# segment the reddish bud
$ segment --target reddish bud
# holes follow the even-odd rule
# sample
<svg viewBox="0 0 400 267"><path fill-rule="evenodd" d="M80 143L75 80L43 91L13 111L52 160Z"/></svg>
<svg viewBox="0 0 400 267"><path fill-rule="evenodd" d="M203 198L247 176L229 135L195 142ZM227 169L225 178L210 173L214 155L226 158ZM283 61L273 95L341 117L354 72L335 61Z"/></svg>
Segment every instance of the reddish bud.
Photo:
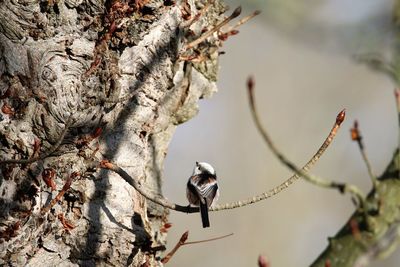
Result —
<svg viewBox="0 0 400 267"><path fill-rule="evenodd" d="M13 109L12 108L9 104L5 103L2 107L1 111L5 114L9 115L13 115L14 113Z"/></svg>
<svg viewBox="0 0 400 267"><path fill-rule="evenodd" d="M327 259L325 262L325 267L331 267L331 263L330 259Z"/></svg>
<svg viewBox="0 0 400 267"><path fill-rule="evenodd" d="M98 137L102 134L102 128L99 127L97 128L96 129L92 135L93 139L97 138Z"/></svg>
<svg viewBox="0 0 400 267"><path fill-rule="evenodd" d="M107 160L102 160L100 163L100 167L106 169L112 169L112 165L113 167L112 163L111 163Z"/></svg>
<svg viewBox="0 0 400 267"><path fill-rule="evenodd" d="M167 233L169 229L172 225L171 223L166 223L161 227L160 232L165 233Z"/></svg>
<svg viewBox="0 0 400 267"><path fill-rule="evenodd" d="M110 26L109 31L110 34L113 34L117 28L117 26L114 20Z"/></svg>
<svg viewBox="0 0 400 267"><path fill-rule="evenodd" d="M69 231L75 228L75 227L72 223L65 219L64 215L62 213L58 214L58 218L62 224L65 230Z"/></svg>
<svg viewBox="0 0 400 267"><path fill-rule="evenodd" d="M230 17L233 18L235 18L240 15L242 10L241 6L240 6L236 8Z"/></svg>
<svg viewBox="0 0 400 267"><path fill-rule="evenodd" d="M354 122L353 128L350 129L351 135L351 139L354 141L359 141L361 140L361 136L358 128L358 123L356 119Z"/></svg>
<svg viewBox="0 0 400 267"><path fill-rule="evenodd" d="M228 38L228 33L222 33L218 35L218 39L222 41L226 41Z"/></svg>
<svg viewBox="0 0 400 267"><path fill-rule="evenodd" d="M336 120L336 124L338 125L342 125L340 124L344 121L345 117L345 109L343 109L337 116Z"/></svg>
<svg viewBox="0 0 400 267"><path fill-rule="evenodd" d="M254 88L254 84L255 84L254 80L252 76L250 76L247 81L247 86L250 102L251 106L254 107L254 96L253 92Z"/></svg>
<svg viewBox="0 0 400 267"><path fill-rule="evenodd" d="M349 223L350 223L350 226L353 237L357 240L361 240L361 235L359 227L357 220L353 218L354 219L351 219Z"/></svg>
<svg viewBox="0 0 400 267"><path fill-rule="evenodd" d="M268 261L264 256L260 255L258 258L258 266L261 267L269 267L270 265Z"/></svg>
<svg viewBox="0 0 400 267"><path fill-rule="evenodd" d="M255 84L254 79L252 76L249 76L247 82L247 86L248 90L252 91L254 87Z"/></svg>
<svg viewBox="0 0 400 267"><path fill-rule="evenodd" d="M45 183L47 187L51 188L51 192L52 191L56 190L56 185L53 179L55 176L55 170L50 168L47 168L43 170L42 174L42 178Z"/></svg>
<svg viewBox="0 0 400 267"><path fill-rule="evenodd" d="M189 232L190 231L186 231L181 237L179 242L182 244L184 244L188 238Z"/></svg>
<svg viewBox="0 0 400 267"><path fill-rule="evenodd" d="M33 157L34 157L39 153L40 149L41 142L40 139L35 138L34 140L33 149Z"/></svg>

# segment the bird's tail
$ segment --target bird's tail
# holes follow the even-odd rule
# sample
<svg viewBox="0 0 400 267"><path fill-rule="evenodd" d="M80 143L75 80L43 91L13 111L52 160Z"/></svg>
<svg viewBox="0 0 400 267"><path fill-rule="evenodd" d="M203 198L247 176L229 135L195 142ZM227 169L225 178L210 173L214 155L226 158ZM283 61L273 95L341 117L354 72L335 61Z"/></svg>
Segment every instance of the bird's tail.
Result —
<svg viewBox="0 0 400 267"><path fill-rule="evenodd" d="M203 228L210 227L210 225L208 213L208 207L206 199L204 197L204 204L201 200L200 203L200 210L201 216L203 227Z"/></svg>

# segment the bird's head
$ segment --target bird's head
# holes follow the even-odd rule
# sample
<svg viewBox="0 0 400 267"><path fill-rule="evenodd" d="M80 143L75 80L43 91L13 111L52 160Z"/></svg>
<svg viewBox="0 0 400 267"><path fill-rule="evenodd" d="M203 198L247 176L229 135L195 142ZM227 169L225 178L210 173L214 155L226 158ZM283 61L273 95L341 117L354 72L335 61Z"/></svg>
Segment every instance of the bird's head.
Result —
<svg viewBox="0 0 400 267"><path fill-rule="evenodd" d="M210 174L214 176L216 175L216 173L213 167L209 164L205 162L196 162L196 164L193 171L193 175L206 174Z"/></svg>

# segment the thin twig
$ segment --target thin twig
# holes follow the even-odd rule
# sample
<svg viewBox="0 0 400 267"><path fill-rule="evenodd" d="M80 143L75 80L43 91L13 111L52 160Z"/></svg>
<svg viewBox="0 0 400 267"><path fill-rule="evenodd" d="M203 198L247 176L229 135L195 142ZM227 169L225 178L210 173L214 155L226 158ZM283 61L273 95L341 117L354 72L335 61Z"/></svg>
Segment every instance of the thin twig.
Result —
<svg viewBox="0 0 400 267"><path fill-rule="evenodd" d="M187 230L181 237L177 244L175 246L166 256L161 259L161 261L163 264L167 263L170 259L176 252L181 246L188 245L203 243L213 241L222 239L233 235L233 233L217 237L204 240L187 242L189 232Z"/></svg>
<svg viewBox="0 0 400 267"><path fill-rule="evenodd" d="M353 128L351 128L351 139L356 142L357 142L360 152L365 163L367 168L368 173L375 189L378 185L378 181L376 175L375 176L372 170L372 167L366 153L362 138L361 132L359 131L357 119L354 122Z"/></svg>
<svg viewBox="0 0 400 267"><path fill-rule="evenodd" d="M397 110L398 118L398 126L400 130L400 90L399 88L396 88L395 91L395 98ZM400 152L400 131L399 129L398 132L398 149ZM400 180L400 170L398 173L398 177ZM400 162L397 162L397 165L400 166ZM398 161L400 161L400 157L398 157Z"/></svg>
<svg viewBox="0 0 400 267"><path fill-rule="evenodd" d="M166 264L170 259L182 245L184 245L188 237L189 231L186 231L181 237L177 244L175 246L166 256L161 259L161 263Z"/></svg>
<svg viewBox="0 0 400 267"><path fill-rule="evenodd" d="M240 6L234 10L232 14L220 23L216 25L216 26L205 33L195 40L191 42L185 46L185 50L187 50L191 48L196 46L205 40L215 32L228 23L233 19L240 15L241 11L241 7Z"/></svg>
<svg viewBox="0 0 400 267"><path fill-rule="evenodd" d="M240 20L234 25L230 27L226 30L223 32L229 32L239 27L244 24L248 21L261 13L261 11L257 10L255 11L251 14L245 17Z"/></svg>
<svg viewBox="0 0 400 267"><path fill-rule="evenodd" d="M64 139L65 135L67 132L71 124L72 120L72 114L66 121L64 129L58 138L57 142L45 153L41 155L27 159L22 159L18 160L16 159L4 160L0 161L0 165L9 164L29 164L35 162L39 160L42 160L48 157L54 153L59 147Z"/></svg>
<svg viewBox="0 0 400 267"><path fill-rule="evenodd" d="M73 172L67 179L62 189L57 195L55 198L50 201L50 203L41 209L41 214L42 216L46 214L58 201L60 201L63 196L69 188L70 188L73 181L77 176L80 176L80 174L76 172Z"/></svg>
<svg viewBox="0 0 400 267"><path fill-rule="evenodd" d="M257 128L265 141L276 157L287 167L296 174L288 180L292 183L301 176L307 181L315 185L327 188L333 188L337 189L342 193L347 192L356 197L362 210L365 206L365 196L359 188L353 185L344 183L339 183L327 180L321 178L307 173L309 167L315 164L315 163L321 156L332 141L345 117L345 110L343 110L338 114L334 125L329 135L318 151L304 167L300 169L283 155L274 144L261 123L256 107L254 96L254 82L252 78L249 78L248 83L248 90L251 112Z"/></svg>
<svg viewBox="0 0 400 267"><path fill-rule="evenodd" d="M190 27L192 25L197 21L200 19L200 18L213 3L214 5L214 0L210 0L206 2L206 3L201 9L194 17L186 26L186 27Z"/></svg>
<svg viewBox="0 0 400 267"><path fill-rule="evenodd" d="M227 234L222 236L217 237L204 240L196 241L187 242L182 245L188 245L202 243L213 241L219 240L233 235L233 233L229 233L231 234Z"/></svg>

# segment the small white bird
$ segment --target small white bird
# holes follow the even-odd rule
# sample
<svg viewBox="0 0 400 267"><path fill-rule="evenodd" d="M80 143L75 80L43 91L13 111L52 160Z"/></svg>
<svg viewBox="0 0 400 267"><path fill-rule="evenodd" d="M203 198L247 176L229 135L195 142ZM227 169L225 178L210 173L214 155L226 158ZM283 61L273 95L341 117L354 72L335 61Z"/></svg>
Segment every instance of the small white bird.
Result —
<svg viewBox="0 0 400 267"><path fill-rule="evenodd" d="M193 171L192 175L187 182L186 195L190 205L199 206L202 220L203 228L210 226L208 214L208 210L211 205L215 204L218 199L219 195L219 191L217 181L216 173L214 169L210 164L203 162L196 162L196 165Z"/></svg>

